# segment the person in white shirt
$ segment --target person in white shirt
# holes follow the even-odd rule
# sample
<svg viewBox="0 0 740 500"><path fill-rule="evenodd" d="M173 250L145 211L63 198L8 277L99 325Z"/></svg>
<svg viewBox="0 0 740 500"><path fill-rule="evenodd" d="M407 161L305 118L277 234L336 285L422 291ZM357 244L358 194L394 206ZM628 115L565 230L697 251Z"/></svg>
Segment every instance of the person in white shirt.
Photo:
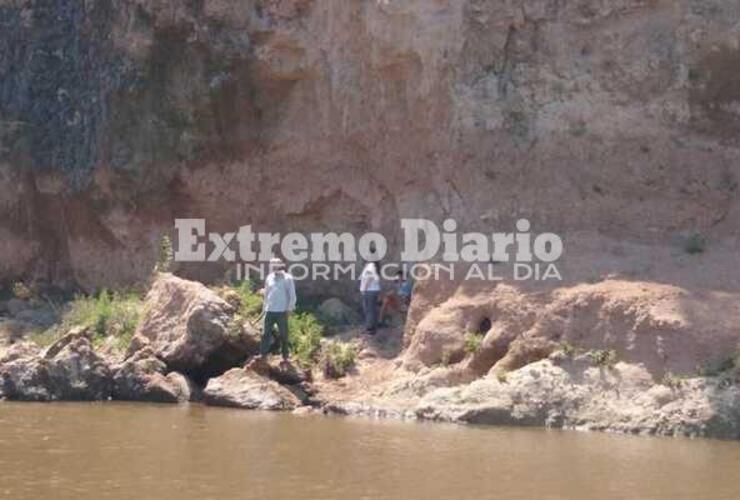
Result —
<svg viewBox="0 0 740 500"><path fill-rule="evenodd" d="M270 273L266 278L264 290L263 312L264 316L263 332L260 347L260 354L264 356L270 353L273 338L272 334L273 328L277 325L279 334L278 339L283 359L287 361L289 357L288 332L288 317L295 308L297 299L293 277L285 271L285 265L282 260L275 258L270 260Z"/></svg>
<svg viewBox="0 0 740 500"><path fill-rule="evenodd" d="M374 335L377 331L378 320L379 300L381 290L380 273L380 264L376 261L367 263L361 274L360 281L360 290L362 297L363 310L365 319L365 328L367 334Z"/></svg>

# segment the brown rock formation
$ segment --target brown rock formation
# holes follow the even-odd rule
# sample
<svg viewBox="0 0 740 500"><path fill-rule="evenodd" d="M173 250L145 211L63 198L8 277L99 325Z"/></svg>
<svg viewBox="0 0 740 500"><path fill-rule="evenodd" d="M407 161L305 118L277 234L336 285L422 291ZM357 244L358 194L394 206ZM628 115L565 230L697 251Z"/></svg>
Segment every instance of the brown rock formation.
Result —
<svg viewBox="0 0 740 500"><path fill-rule="evenodd" d="M210 379L203 393L205 403L210 405L235 407L247 409L275 410L290 411L302 406L301 400L289 389L266 377L252 370L247 370L240 368L235 368L218 377Z"/></svg>
<svg viewBox="0 0 740 500"><path fill-rule="evenodd" d="M411 307L420 321L406 331L408 346L403 362L410 368L465 361L464 366L479 374L498 371L510 371L547 357L550 353L563 348L585 351L612 348L619 360L643 364L653 375L660 377L667 373L694 374L704 366L721 361L736 352L740 343L740 294L699 289L695 290L637 280L608 279L599 283L554 287L550 290L530 290L515 283L501 283L495 286L466 283L453 286L448 282L425 283L415 292L419 297ZM425 297L429 288L446 289L449 297L434 307L428 307ZM479 350L466 358L465 345L466 337L477 332L482 336ZM479 332L480 325L485 323L487 329Z"/></svg>
<svg viewBox="0 0 740 500"><path fill-rule="evenodd" d="M156 357L164 361L169 369L187 374L201 382L212 376L222 373L229 368L242 362L257 350L257 334L243 331L244 325L231 325L234 308L201 283L184 280L167 273L158 275L147 295L145 307L146 313L129 347L129 356L149 345Z"/></svg>
<svg viewBox="0 0 740 500"><path fill-rule="evenodd" d="M57 4L0 2L0 87L0 276L8 280L22 276L89 287L130 283L143 279L153 267L158 235L171 231L173 217L204 216L213 230L224 231L249 223L266 230L384 231L397 245L398 216L453 217L466 229L509 229L514 219L526 215L537 227L572 236L568 248L590 250L595 258L607 247L624 240L645 245L654 260L696 231L710 238L712 249L737 250L738 125L736 68L738 5L714 0L659 2L637 0L564 2L549 0L502 2L480 0L336 2L332 0L164 2L74 2L62 10ZM222 275L220 266L194 266L180 271L204 279ZM590 236L579 242L574 233Z"/></svg>
<svg viewBox="0 0 740 500"><path fill-rule="evenodd" d="M185 402L191 399L191 385L187 378L176 372L166 373L166 364L154 356L150 347L145 347L126 360L119 366L114 367L113 386L112 397L117 400L140 401L171 403Z"/></svg>
<svg viewBox="0 0 740 500"><path fill-rule="evenodd" d="M67 342L57 350L51 351L47 355L26 344L16 344L7 351L0 360L0 392L4 398L32 401L82 400L105 400L111 395L111 372L106 360L97 354L86 337L82 336L69 337Z"/></svg>

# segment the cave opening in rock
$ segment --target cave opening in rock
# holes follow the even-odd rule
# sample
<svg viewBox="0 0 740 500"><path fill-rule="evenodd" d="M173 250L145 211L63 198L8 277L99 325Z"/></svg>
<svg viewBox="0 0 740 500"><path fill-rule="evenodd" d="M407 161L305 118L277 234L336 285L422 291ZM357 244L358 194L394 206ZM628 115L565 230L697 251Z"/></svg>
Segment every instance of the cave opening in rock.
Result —
<svg viewBox="0 0 740 500"><path fill-rule="evenodd" d="M492 327L492 323L489 317L484 317L479 323L476 333L480 335L486 335L491 328Z"/></svg>
<svg viewBox="0 0 740 500"><path fill-rule="evenodd" d="M209 379L222 375L230 369L244 365L250 355L226 349L221 349L211 354L203 364L198 367L182 370L197 386L201 388L205 387Z"/></svg>

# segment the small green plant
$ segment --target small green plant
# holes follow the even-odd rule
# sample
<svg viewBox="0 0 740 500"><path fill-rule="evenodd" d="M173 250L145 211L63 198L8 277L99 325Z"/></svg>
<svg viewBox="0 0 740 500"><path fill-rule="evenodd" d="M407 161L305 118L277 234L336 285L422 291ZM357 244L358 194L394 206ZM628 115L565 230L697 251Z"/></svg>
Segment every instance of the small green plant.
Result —
<svg viewBox="0 0 740 500"><path fill-rule="evenodd" d="M255 324L258 321L263 309L263 297L256 292L254 283L246 279L237 285L223 287L215 291L238 309L227 326L227 333L233 337L240 337L243 332L242 326L245 321ZM231 299L235 296L236 300Z"/></svg>
<svg viewBox="0 0 740 500"><path fill-rule="evenodd" d="M680 389L683 383L683 377L676 375L669 371L664 374L662 381L662 385L674 390Z"/></svg>
<svg viewBox="0 0 740 500"><path fill-rule="evenodd" d="M327 377L334 378L340 378L346 375L348 371L355 363L357 351L354 345L333 340L324 344L322 351L322 361L324 373Z"/></svg>
<svg viewBox="0 0 740 500"><path fill-rule="evenodd" d="M172 242L170 236L164 235L160 240L158 250L158 254L154 272L168 272L171 270L174 259L174 254Z"/></svg>
<svg viewBox="0 0 740 500"><path fill-rule="evenodd" d="M258 318L262 312L263 306L263 297L258 294L255 290L255 284L247 279L232 289L240 296L241 304L238 313L246 319L254 320Z"/></svg>
<svg viewBox="0 0 740 500"><path fill-rule="evenodd" d="M497 380L499 383L504 384L508 383L508 375L506 371L502 370L497 370L495 375Z"/></svg>
<svg viewBox="0 0 740 500"><path fill-rule="evenodd" d="M617 360L617 356L616 352L612 349L598 349L587 352L589 357L594 366L605 367L612 367L616 364Z"/></svg>
<svg viewBox="0 0 740 500"><path fill-rule="evenodd" d="M706 248L707 242L705 237L699 233L692 233L686 240L684 244L684 249L688 254L693 255L700 254L704 252Z"/></svg>
<svg viewBox="0 0 740 500"><path fill-rule="evenodd" d="M305 366L311 366L315 364L317 356L321 346L321 340L325 330L314 314L307 312L291 314L289 321L289 341L292 353L299 363Z"/></svg>
<svg viewBox="0 0 740 500"><path fill-rule="evenodd" d="M485 336L479 333L471 332L466 335L464 347L466 353L471 354L475 354L480 350L484 337Z"/></svg>
<svg viewBox="0 0 740 500"><path fill-rule="evenodd" d="M62 323L65 330L71 327L77 326L89 328L92 334L93 343L98 345L108 337L115 337L118 348L126 348L137 327L143 311L143 302L141 296L135 293L119 292L113 292L103 289L97 295L91 296L78 295L71 303L68 310L63 314Z"/></svg>
<svg viewBox="0 0 740 500"><path fill-rule="evenodd" d="M21 281L18 281L12 284L12 292L15 297L22 300L28 300L33 298L34 294L30 287Z"/></svg>
<svg viewBox="0 0 740 500"><path fill-rule="evenodd" d="M579 354L579 349L566 341L560 341L560 349L567 357L572 358Z"/></svg>

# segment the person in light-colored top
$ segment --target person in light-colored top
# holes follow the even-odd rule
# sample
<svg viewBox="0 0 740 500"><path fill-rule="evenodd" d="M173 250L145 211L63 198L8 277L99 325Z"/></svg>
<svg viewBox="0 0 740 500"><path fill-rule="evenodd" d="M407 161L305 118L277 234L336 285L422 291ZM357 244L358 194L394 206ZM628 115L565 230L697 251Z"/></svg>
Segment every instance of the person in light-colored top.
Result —
<svg viewBox="0 0 740 500"><path fill-rule="evenodd" d="M288 333L288 317L295 308L297 299L293 277L285 271L285 264L279 259L271 259L270 264L271 273L266 278L264 290L263 312L264 316L263 333L260 346L260 353L263 357L271 351L273 337L273 328L277 325L279 335L278 336L283 360L287 360L289 356Z"/></svg>
<svg viewBox="0 0 740 500"><path fill-rule="evenodd" d="M365 319L365 328L367 334L373 335L377 332L378 316L379 300L381 288L380 277L380 267L379 263L374 261L367 264L364 268L360 277L360 290L362 297L363 310Z"/></svg>

